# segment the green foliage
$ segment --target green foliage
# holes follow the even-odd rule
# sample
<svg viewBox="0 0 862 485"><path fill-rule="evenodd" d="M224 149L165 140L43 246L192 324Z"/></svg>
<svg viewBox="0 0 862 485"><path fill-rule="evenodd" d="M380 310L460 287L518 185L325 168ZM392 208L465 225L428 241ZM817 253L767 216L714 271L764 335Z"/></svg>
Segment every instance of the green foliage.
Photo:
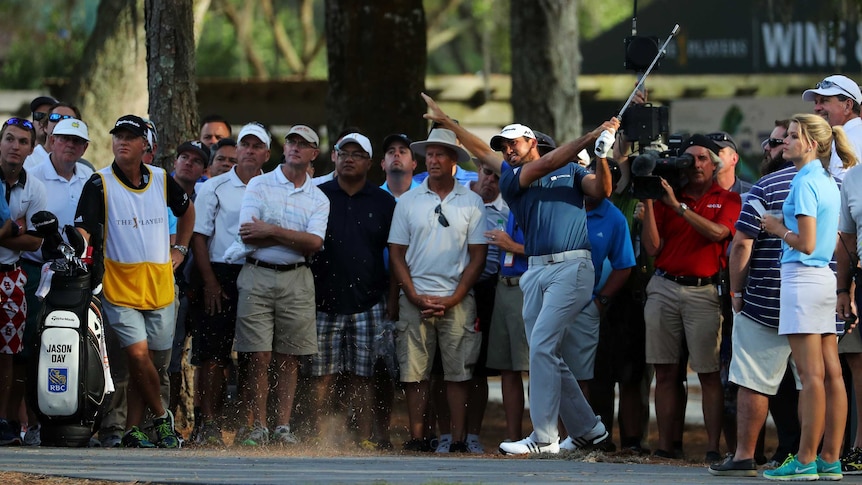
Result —
<svg viewBox="0 0 862 485"><path fill-rule="evenodd" d="M0 89L37 89L43 87L45 79L70 77L82 53L87 38L93 27L99 0L3 0L0 4L0 28L12 36L0 74ZM428 74L476 73L487 69L492 73L510 73L511 57L509 32L510 0L425 0L424 4L429 24L429 46L432 38L438 41L429 53ZM224 1L228 2L238 11L244 11L245 0L213 0L204 22L197 48L197 73L200 77L223 78L242 78L256 75L239 41L236 30L219 6ZM579 19L582 39L589 39L618 22L631 16L632 0L580 0ZM279 51L273 31L257 4L250 25L254 51L259 57L268 76L274 78L295 75ZM276 16L297 53L302 57L318 39L305 39L300 17L301 0L273 0L273 8ZM322 79L327 75L325 46L316 52L308 67L308 77ZM318 36L324 32L324 0L314 0L314 25ZM639 6L646 6L651 0L640 0Z"/></svg>
<svg viewBox="0 0 862 485"><path fill-rule="evenodd" d="M46 78L64 78L72 75L77 61L81 56L88 36L94 25L97 1L73 1L29 2L11 0L4 1L0 9L0 26L11 38L0 72L0 89L41 89Z"/></svg>
<svg viewBox="0 0 862 485"><path fill-rule="evenodd" d="M236 38L236 31L224 16L207 13L196 50L196 72L198 77L229 78L241 77L250 75L245 64L241 60L241 50Z"/></svg>

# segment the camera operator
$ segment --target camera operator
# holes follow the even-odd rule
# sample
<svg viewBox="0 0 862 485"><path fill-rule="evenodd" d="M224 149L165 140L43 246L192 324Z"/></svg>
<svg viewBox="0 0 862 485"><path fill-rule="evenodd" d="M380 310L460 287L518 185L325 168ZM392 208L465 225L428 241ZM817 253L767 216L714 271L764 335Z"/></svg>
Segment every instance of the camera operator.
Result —
<svg viewBox="0 0 862 485"><path fill-rule="evenodd" d="M656 406L659 437L658 456L671 456L673 422L682 403L675 392L683 337L689 350L691 367L698 374L703 394L703 412L708 438L706 461L717 461L722 457L718 454L723 404L722 388L719 373L719 353L721 314L719 304L718 273L726 264L726 249L741 209L740 196L720 187L714 177L721 167L720 149L715 142L697 133L683 142L684 151L695 160L689 167L681 170L687 181L676 193L665 179L660 182L665 192L659 200L646 199L642 240L648 254L655 257L656 275L647 286L647 299L645 309L647 362L656 365Z"/></svg>

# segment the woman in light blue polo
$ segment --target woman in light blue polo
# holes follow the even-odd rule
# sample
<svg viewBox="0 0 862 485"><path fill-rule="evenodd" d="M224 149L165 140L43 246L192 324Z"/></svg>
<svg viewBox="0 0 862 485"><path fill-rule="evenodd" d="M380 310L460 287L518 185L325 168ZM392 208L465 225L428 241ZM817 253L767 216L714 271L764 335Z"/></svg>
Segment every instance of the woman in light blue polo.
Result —
<svg viewBox="0 0 862 485"><path fill-rule="evenodd" d="M762 221L765 230L782 238L784 242L781 263L781 285L779 334L787 335L802 385L799 397L799 413L802 432L798 454L790 457L777 469L764 471L764 478L775 480L840 480L842 476L839 459L847 410L847 400L838 356L835 317L836 279L829 265L836 245L840 202L839 188L827 170L833 141L837 152L846 167L855 164L856 157L843 129L839 126L831 127L822 117L812 114L798 114L793 117L785 139L783 156L794 163L798 171L791 182L791 189L783 207L783 218L766 215ZM816 453L822 437L823 443L821 454Z"/></svg>

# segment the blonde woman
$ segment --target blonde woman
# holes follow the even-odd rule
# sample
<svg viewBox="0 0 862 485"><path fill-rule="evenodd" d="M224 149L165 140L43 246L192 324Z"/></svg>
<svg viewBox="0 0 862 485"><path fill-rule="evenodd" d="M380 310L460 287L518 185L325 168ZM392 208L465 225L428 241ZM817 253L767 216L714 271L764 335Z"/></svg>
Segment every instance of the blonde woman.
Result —
<svg viewBox="0 0 862 485"><path fill-rule="evenodd" d="M837 153L846 167L855 164L856 157L842 128L830 126L820 115L798 114L791 119L783 150L783 158L793 162L798 171L791 183L790 192L783 206L783 217L766 215L762 221L765 230L782 238L784 251L781 261L781 288L779 334L787 335L802 385L799 397L799 413L802 432L798 454L787 458L781 467L764 472L764 478L775 480L840 480L842 476L839 458L847 410L847 402L838 355L835 320L836 281L829 264L836 246L840 201L839 189L828 170L833 141ZM821 454L816 453L822 438L823 442Z"/></svg>

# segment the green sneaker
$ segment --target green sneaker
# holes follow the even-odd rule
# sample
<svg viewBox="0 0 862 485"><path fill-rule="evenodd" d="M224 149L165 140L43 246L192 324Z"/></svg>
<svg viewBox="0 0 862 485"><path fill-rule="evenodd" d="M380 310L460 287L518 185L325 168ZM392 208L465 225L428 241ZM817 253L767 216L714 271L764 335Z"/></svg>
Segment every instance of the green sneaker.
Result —
<svg viewBox="0 0 862 485"><path fill-rule="evenodd" d="M843 477L841 461L829 462L822 460L819 454L816 459L816 469L820 480L829 481L837 481L842 480Z"/></svg>
<svg viewBox="0 0 862 485"><path fill-rule="evenodd" d="M163 418L157 418L153 420L153 422L157 438L157 444L159 448L170 448L175 449L181 447L181 443L176 433L174 425L174 418L172 412L167 410L167 416Z"/></svg>
<svg viewBox="0 0 862 485"><path fill-rule="evenodd" d="M269 441L269 432L267 428L257 423L253 427L243 441L241 441L241 445L253 447L267 445Z"/></svg>
<svg viewBox="0 0 862 485"><path fill-rule="evenodd" d="M857 475L862 474L862 448L853 447L848 453L841 457L840 461L842 466L842 470L843 474L852 475Z"/></svg>
<svg viewBox="0 0 862 485"><path fill-rule="evenodd" d="M804 465L800 463L794 455L789 455L782 465L775 469L763 471L763 477L769 480L784 481L815 481L819 479L816 462L812 462Z"/></svg>
<svg viewBox="0 0 862 485"><path fill-rule="evenodd" d="M124 434L121 440L121 446L127 448L154 448L157 446L150 441L148 436L136 426L133 426L129 431Z"/></svg>

